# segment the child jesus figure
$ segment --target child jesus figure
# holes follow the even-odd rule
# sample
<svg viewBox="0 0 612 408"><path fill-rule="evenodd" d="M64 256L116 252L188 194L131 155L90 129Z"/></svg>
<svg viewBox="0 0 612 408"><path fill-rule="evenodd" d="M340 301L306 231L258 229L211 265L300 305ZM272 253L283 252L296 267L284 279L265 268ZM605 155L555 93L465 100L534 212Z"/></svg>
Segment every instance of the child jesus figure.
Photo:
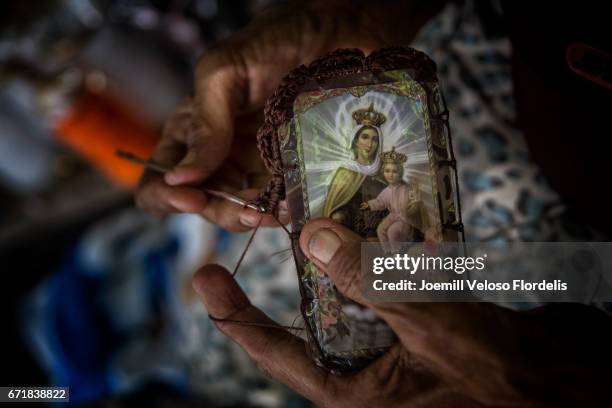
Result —
<svg viewBox="0 0 612 408"><path fill-rule="evenodd" d="M417 182L413 179L407 183L403 179L403 164L407 159L406 155L396 152L393 147L390 152L386 152L381 155L383 175L388 184L386 188L382 190L376 198L361 204L361 209L376 211L387 209L389 213L377 227L377 235L385 251L396 251L400 249L398 243L419 240L418 238L428 226L428 217L421 201L420 192Z"/></svg>

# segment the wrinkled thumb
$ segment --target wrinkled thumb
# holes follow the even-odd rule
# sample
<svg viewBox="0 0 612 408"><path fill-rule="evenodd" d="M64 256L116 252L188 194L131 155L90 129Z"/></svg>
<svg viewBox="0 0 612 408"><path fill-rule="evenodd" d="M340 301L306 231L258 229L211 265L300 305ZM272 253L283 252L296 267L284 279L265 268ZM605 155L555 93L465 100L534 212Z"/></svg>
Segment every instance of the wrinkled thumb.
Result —
<svg viewBox="0 0 612 408"><path fill-rule="evenodd" d="M321 218L312 221L305 225L300 234L300 246L303 252L319 269L327 274L335 284L337 289L345 296L358 303L365 305L369 303L363 296L361 285L360 254L362 238L354 232L327 218Z"/></svg>

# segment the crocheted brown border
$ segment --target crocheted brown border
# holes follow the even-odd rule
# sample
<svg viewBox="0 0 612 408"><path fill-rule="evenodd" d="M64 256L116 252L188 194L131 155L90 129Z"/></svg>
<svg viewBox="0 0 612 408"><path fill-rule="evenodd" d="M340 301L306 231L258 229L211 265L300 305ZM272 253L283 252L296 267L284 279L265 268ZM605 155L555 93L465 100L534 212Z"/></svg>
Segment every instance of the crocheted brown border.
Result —
<svg viewBox="0 0 612 408"><path fill-rule="evenodd" d="M271 174L271 178L265 190L257 200L257 205L269 212L275 212L279 201L285 198L283 167L278 130L282 124L288 123L293 118L293 104L298 95L310 86L329 80L367 72L375 73L399 69L409 69L415 80L421 83L432 81L437 81L435 63L425 54L412 48L395 46L380 49L367 56L359 49L338 49L319 58L307 66L301 65L291 71L283 80L275 92L267 101L264 112L265 116L264 123L257 133L257 143L264 163Z"/></svg>

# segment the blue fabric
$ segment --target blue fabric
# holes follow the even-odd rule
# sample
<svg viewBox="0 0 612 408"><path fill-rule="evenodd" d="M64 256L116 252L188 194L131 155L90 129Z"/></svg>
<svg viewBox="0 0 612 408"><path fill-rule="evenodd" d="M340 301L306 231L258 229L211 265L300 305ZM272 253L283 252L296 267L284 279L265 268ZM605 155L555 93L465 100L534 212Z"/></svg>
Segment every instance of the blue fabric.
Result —
<svg viewBox="0 0 612 408"><path fill-rule="evenodd" d="M121 223L90 232L71 250L57 272L39 287L26 304L27 328L32 334L25 335L31 341L34 352L45 356L43 364L47 366L55 385L70 387L71 403L85 403L127 391L141 382L130 383L116 366L116 361L126 346L146 342L152 338L155 343L166 338L172 342L174 334L166 327L171 325L173 307L179 292L173 284L173 265L180 247L178 237L164 229L163 224L155 224L139 216L126 225ZM143 377L165 382L182 390L187 389L186 370L180 365L167 367L152 366L148 374L147 361L143 359ZM135 314L134 323L126 326L122 310L128 315ZM146 235L158 229L164 230L153 239ZM142 282L134 286L124 286L131 282Z"/></svg>

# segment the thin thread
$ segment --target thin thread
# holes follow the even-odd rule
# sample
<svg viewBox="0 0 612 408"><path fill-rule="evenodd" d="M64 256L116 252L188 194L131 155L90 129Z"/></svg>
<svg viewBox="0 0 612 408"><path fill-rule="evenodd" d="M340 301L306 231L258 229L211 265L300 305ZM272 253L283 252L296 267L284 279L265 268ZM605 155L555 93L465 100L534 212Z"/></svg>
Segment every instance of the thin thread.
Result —
<svg viewBox="0 0 612 408"><path fill-rule="evenodd" d="M292 329L294 329L299 331L306 330L302 327L299 327L295 325L297 320L302 317L301 314L298 314L294 319L291 324Z"/></svg>
<svg viewBox="0 0 612 408"><path fill-rule="evenodd" d="M213 316L209 314L210 319L216 322L232 323L241 325L277 329L288 331L294 330L299 331L305 330L303 327L298 327L293 324L291 326L287 326L275 324L260 323L256 322L231 319L219 318ZM261 225L264 215L262 214L245 247L236 265L231 277L235 277L244 258L253 241L257 231ZM289 232L276 216L272 215L273 219L277 221L277 222L290 237L290 232Z"/></svg>
<svg viewBox="0 0 612 408"><path fill-rule="evenodd" d="M259 219L259 220L248 241L235 267L232 273L232 277L235 277L242 262L250 246L253 241L254 237L260 226L263 218L263 214Z"/></svg>
<svg viewBox="0 0 612 408"><path fill-rule="evenodd" d="M291 232L287 229L285 225L283 225L281 221L273 214L271 214L272 217L278 224L287 234L289 236L291 236Z"/></svg>
<svg viewBox="0 0 612 408"><path fill-rule="evenodd" d="M259 323L255 322L245 321L230 319L225 319L217 318L209 314L208 317L212 320L216 322L229 323L233 323L242 325L247 326L251 326L267 328L278 329L286 331L289 330L304 330L304 328L292 326L287 326L269 323Z"/></svg>
<svg viewBox="0 0 612 408"><path fill-rule="evenodd" d="M279 255L283 255L287 253L292 250L291 248L288 248L284 249L274 252L270 254L271 257Z"/></svg>
<svg viewBox="0 0 612 408"><path fill-rule="evenodd" d="M260 212L262 215L259 220L248 241L238 261L232 273L232 277L235 277L242 262L248 250L254 239L256 233L260 227L265 213L262 209ZM287 229L281 222L274 214L270 214L273 219L282 227L289 237L291 237L291 233Z"/></svg>

